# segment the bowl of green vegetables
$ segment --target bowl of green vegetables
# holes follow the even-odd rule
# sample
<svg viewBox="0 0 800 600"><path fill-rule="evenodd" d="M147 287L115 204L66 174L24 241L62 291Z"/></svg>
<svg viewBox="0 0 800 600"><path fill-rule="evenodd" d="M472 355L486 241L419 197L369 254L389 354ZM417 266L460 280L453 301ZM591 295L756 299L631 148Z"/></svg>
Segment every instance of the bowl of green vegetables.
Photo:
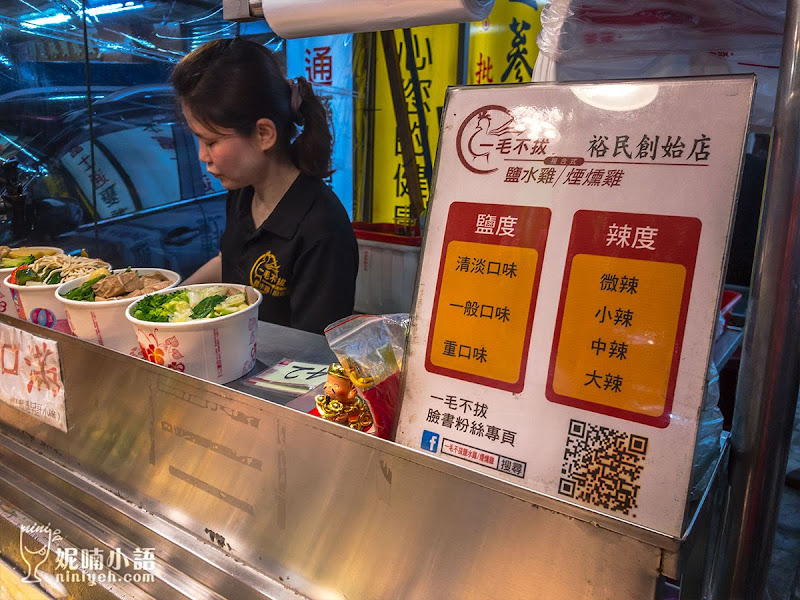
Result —
<svg viewBox="0 0 800 600"><path fill-rule="evenodd" d="M53 254L40 257L31 263L18 266L2 282L9 289L20 318L25 319L42 326L66 333L72 333L63 305L57 299L54 292L61 284L91 273L99 269L109 269L110 265L106 262L94 258L61 254Z"/></svg>
<svg viewBox="0 0 800 600"><path fill-rule="evenodd" d="M258 317L258 307L262 300L262 294L253 287L235 284L222 283L182 286L164 290L145 296L129 305L124 315L132 325L143 357L150 362L199 377L215 383L227 383L245 375L255 366Z"/></svg>

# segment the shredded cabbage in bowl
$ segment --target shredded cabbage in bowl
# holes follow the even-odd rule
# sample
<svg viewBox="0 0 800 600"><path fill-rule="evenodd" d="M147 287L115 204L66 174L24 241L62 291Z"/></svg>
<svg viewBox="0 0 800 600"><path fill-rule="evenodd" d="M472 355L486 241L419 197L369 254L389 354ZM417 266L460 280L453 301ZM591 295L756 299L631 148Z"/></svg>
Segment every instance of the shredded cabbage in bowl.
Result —
<svg viewBox="0 0 800 600"><path fill-rule="evenodd" d="M184 322L201 319L213 318L235 313L248 307L247 297L245 293L223 286L207 286L209 287L177 290L169 293L145 296L133 308L131 312L133 317L144 321L167 322Z"/></svg>

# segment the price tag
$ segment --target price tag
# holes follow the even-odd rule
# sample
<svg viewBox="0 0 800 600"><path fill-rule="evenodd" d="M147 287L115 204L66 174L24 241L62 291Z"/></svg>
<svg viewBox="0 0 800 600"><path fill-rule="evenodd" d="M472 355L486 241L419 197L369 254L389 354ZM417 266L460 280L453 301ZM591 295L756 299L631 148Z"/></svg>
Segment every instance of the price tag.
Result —
<svg viewBox="0 0 800 600"><path fill-rule="evenodd" d="M267 369L246 380L245 383L253 387L266 388L298 395L326 382L328 365L300 362L289 359L284 359Z"/></svg>

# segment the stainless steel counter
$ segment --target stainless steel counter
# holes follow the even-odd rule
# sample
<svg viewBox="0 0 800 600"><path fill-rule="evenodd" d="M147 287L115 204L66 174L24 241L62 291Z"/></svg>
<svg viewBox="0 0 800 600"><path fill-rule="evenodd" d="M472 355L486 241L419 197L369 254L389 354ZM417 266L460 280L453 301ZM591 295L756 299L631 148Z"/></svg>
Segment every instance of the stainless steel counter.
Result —
<svg viewBox="0 0 800 600"><path fill-rule="evenodd" d="M516 598L646 600L655 597L660 574L681 578L680 550L692 540L675 539L516 486L423 453L332 424L252 395L252 387L215 385L48 330L0 317L0 321L58 341L63 369L69 427L66 434L0 403L0 557L20 567L19 525L35 522L60 528L66 547L120 549L130 554L141 548L155 548L155 579L152 583L64 584L74 597L183 598L455 599ZM325 363L332 358L323 337L263 324L259 330L259 369L283 357ZM41 571L57 574L56 545Z"/></svg>

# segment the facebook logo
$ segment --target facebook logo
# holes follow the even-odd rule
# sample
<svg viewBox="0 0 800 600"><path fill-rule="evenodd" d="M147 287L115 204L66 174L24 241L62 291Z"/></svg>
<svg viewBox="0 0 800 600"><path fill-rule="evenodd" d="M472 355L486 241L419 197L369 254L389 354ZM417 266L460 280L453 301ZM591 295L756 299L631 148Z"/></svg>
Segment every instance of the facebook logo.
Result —
<svg viewBox="0 0 800 600"><path fill-rule="evenodd" d="M423 430L421 444L422 449L433 453L437 453L439 442L439 434L427 430Z"/></svg>

